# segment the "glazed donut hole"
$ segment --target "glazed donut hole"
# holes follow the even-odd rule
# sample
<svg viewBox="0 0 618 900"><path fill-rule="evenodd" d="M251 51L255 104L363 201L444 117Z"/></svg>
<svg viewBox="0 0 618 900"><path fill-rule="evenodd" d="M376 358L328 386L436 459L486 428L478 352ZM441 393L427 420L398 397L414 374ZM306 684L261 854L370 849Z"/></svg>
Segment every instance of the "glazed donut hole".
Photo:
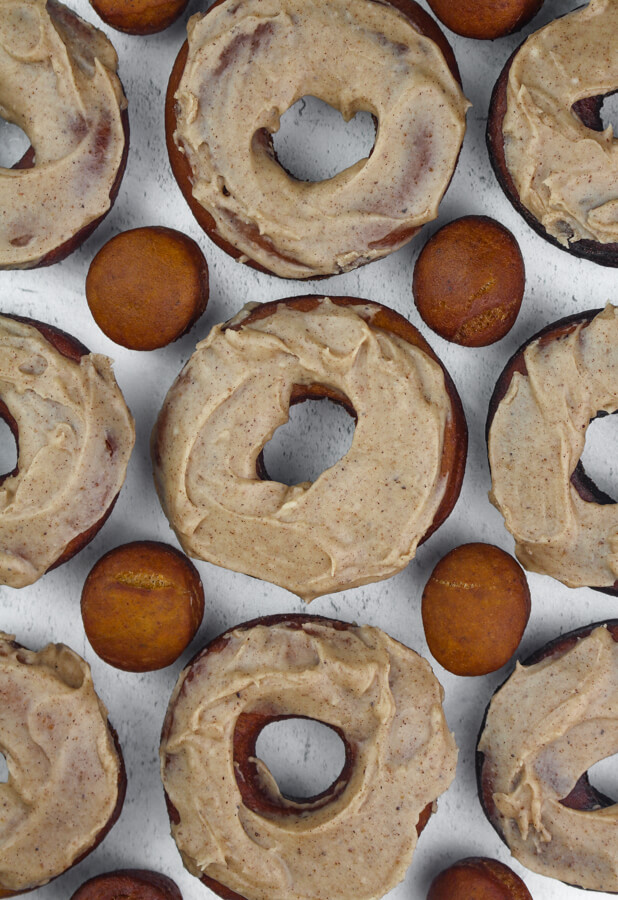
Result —
<svg viewBox="0 0 618 900"><path fill-rule="evenodd" d="M136 35L147 35L159 32L167 28L183 13L187 6L189 0L90 0L92 7L104 22L120 32Z"/></svg>
<svg viewBox="0 0 618 900"><path fill-rule="evenodd" d="M125 671L141 672L158 670L174 663L190 643L200 626L204 611L204 593L199 573L188 558L171 546L154 541L138 541L112 549L97 562L86 579L82 592L81 609L86 634L95 652L108 664Z"/></svg>
<svg viewBox="0 0 618 900"><path fill-rule="evenodd" d="M519 246L511 232L495 220L484 216L467 216L451 222L439 229L423 247L415 265L413 280L414 301L422 319L430 328L446 340L468 347L480 347L495 343L507 334L514 324L520 309L525 287L525 266Z"/></svg>
<svg viewBox="0 0 618 900"><path fill-rule="evenodd" d="M86 280L86 299L96 323L107 336L116 343L133 350L153 350L167 345L189 331L206 308L209 293L207 264L197 243L181 232L160 226L149 226L120 233L103 246L91 263Z"/></svg>
<svg viewBox="0 0 618 900"><path fill-rule="evenodd" d="M182 896L175 882L166 876L159 873L146 870L135 870L127 869L97 875L87 881L72 895L71 900L120 900L124 898L128 900L182 900Z"/></svg>
<svg viewBox="0 0 618 900"><path fill-rule="evenodd" d="M453 32L465 37L483 40L491 40L505 36L519 30L535 16L543 4L543 0L477 0L473 4L467 0L428 0L429 6L440 21Z"/></svg>
<svg viewBox="0 0 618 900"><path fill-rule="evenodd" d="M524 571L514 558L499 548L489 544L473 543L456 547L437 563L425 587L422 596L422 619L429 650L438 662L451 673L464 676L479 676L495 671L507 663L519 646L530 614L530 595Z"/></svg>
<svg viewBox="0 0 618 900"><path fill-rule="evenodd" d="M431 883L426 900L533 900L523 881L508 866L494 859L471 857L459 861L440 872Z"/></svg>

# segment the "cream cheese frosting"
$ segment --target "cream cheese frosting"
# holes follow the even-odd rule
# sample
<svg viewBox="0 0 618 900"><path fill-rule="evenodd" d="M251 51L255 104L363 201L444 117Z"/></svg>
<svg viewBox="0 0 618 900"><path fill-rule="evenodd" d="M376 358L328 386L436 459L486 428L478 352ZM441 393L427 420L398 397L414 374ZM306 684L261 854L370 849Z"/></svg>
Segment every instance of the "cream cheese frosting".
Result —
<svg viewBox="0 0 618 900"><path fill-rule="evenodd" d="M402 13L385 3L366 0L331 0L327 3L307 3L302 0L229 0L189 20L189 52L176 97L177 111L176 145L186 154L193 174L193 196L213 217L220 236L249 257L281 277L300 278L345 271L395 250L411 237L410 230L436 218L438 205L453 173L465 131L465 115L468 104L435 42L420 34ZM282 114L304 95L315 95L339 110L347 121L361 110L369 111L379 120L374 153L332 178L315 184L291 178L276 160L263 132L277 132Z"/></svg>
<svg viewBox="0 0 618 900"><path fill-rule="evenodd" d="M39 887L63 872L94 845L115 811L119 797L120 760L107 724L107 712L94 690L89 666L82 658L62 644L51 644L39 652L29 651L14 644L11 636L0 633L0 750L7 758L9 781L0 784L0 891L21 891Z"/></svg>
<svg viewBox="0 0 618 900"><path fill-rule="evenodd" d="M282 623L234 629L210 653L207 648L181 675L170 702L161 747L161 771L166 794L179 816L173 816L172 832L187 867L197 878L205 874L251 900L376 900L402 880L416 846L418 816L452 783L458 753L442 711L443 690L425 660L378 629L362 625L338 630L325 620L315 620L294 628ZM271 802L285 807L285 814L259 813L245 806L237 782L233 735L240 716L249 712L310 717L341 730L356 756L345 787L325 805L295 802L283 797L265 764L257 760L261 786Z"/></svg>
<svg viewBox="0 0 618 900"><path fill-rule="evenodd" d="M618 892L618 804L594 811L575 810L560 803L570 794L580 777L595 763L618 752L618 646L605 627L598 627L565 653L530 666L519 666L492 700L478 748L484 755L483 769L488 775L495 811L496 822L514 857L533 871L595 891Z"/></svg>
<svg viewBox="0 0 618 900"><path fill-rule="evenodd" d="M590 421L599 411L614 412L618 407L618 308L610 305L588 323L579 323L568 335L556 340L535 339L523 352L527 375L515 372L505 395L499 404L490 426L488 442L492 481L490 498L504 516L506 526L515 538L518 559L529 570L551 575L569 586L611 586L618 578L618 505L588 502L580 496L570 479L584 449L586 430Z"/></svg>
<svg viewBox="0 0 618 900"><path fill-rule="evenodd" d="M110 359L96 354L85 354L79 363L67 358L54 348L33 325L0 315L0 396L18 428L18 470L0 482L0 584L21 587L33 583L61 556L67 545L101 519L121 488L135 437L133 421L113 374Z"/></svg>
<svg viewBox="0 0 618 900"><path fill-rule="evenodd" d="M615 49L618 30L618 0L590 0L587 6L555 20L529 37L514 57L508 76L506 113L503 124L505 159L521 201L552 237L564 245L584 239L605 243L618 241L618 144L611 126L601 133L585 127L573 110L573 104L582 99L612 93L618 89L618 54Z"/></svg>
<svg viewBox="0 0 618 900"><path fill-rule="evenodd" d="M251 306L229 323L216 326L199 346L168 393L153 433L154 476L162 506L185 551L190 555L279 584L308 601L320 595L388 577L403 568L415 554L417 544L431 525L446 490L447 478L440 473L446 426L453 412L441 367L418 347L370 324L378 306L361 300L354 306L340 306L322 297L314 309L306 313L279 303L274 313L243 326ZM314 482L289 486L257 477L256 458L276 429L287 421L293 385L326 384L349 399L358 416L350 451Z"/></svg>
<svg viewBox="0 0 618 900"><path fill-rule="evenodd" d="M0 168L0 268L36 266L46 255L75 236L84 227L101 217L111 207L110 194L123 159L125 136L121 114L127 105L117 74L117 55L107 37L54 0L0 0L0 117L23 128L35 151L35 167L21 170Z"/></svg>

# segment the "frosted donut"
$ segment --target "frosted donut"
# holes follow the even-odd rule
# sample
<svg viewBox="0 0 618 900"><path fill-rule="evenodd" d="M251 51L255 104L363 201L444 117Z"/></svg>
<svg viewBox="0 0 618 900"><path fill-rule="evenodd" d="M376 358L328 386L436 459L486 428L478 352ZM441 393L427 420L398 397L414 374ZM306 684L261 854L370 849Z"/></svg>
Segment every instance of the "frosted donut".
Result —
<svg viewBox="0 0 618 900"><path fill-rule="evenodd" d="M0 168L0 269L42 266L60 261L88 237L109 210L118 191L128 153L128 121L124 94L117 73L117 56L111 43L103 34L56 0L0 0L0 117L21 127L31 140L31 149L14 169Z"/></svg>
<svg viewBox="0 0 618 900"><path fill-rule="evenodd" d="M51 644L37 652L27 650L14 642L10 636L0 633L0 751L5 755L9 773L8 782L0 784L0 896L5 897L41 886L73 866L100 843L120 814L126 787L126 777L122 758L115 734L108 723L106 710L94 689L89 666L82 658L62 644Z"/></svg>
<svg viewBox="0 0 618 900"><path fill-rule="evenodd" d="M210 643L181 674L172 696L164 724L160 751L162 776L175 840L188 870L221 896L235 900L377 900L402 880L434 802L454 778L457 750L442 710L443 690L425 660L375 627L352 625L318 617L284 615L255 620L232 629ZM320 721L334 729L345 743L346 763L337 780L323 794L300 801L282 795L266 765L254 756L257 734L272 721L300 716Z"/></svg>
<svg viewBox="0 0 618 900"><path fill-rule="evenodd" d="M114 377L109 358L88 352L79 342L59 330L31 320L0 316L0 416L11 426L19 450L15 471L0 478L0 583L20 588L33 583L49 569L69 559L95 535L106 519L121 488L135 437L133 420Z"/></svg>
<svg viewBox="0 0 618 900"><path fill-rule="evenodd" d="M167 140L172 169L194 214L211 239L234 257L285 278L310 278L346 271L390 253L409 241L421 225L436 218L438 205L454 171L465 130L466 101L460 89L457 67L451 49L435 22L412 0L332 0L328 3L308 4L300 0L224 0L189 21L189 39L180 52L170 80L166 103ZM277 162L271 139L284 112L304 95L315 95L351 118L360 110L370 111L378 121L377 139L371 155L324 182L312 183L293 179Z"/></svg>
<svg viewBox="0 0 618 900"><path fill-rule="evenodd" d="M527 342L511 359L499 379L490 404L488 423L488 448L492 482L490 498L504 516L506 527L515 538L517 557L527 570L548 574L570 587L591 586L613 593L618 585L618 506L594 485L579 461L584 448L587 426L600 413L618 410L618 308L609 305L602 311L589 311L552 324Z"/></svg>
<svg viewBox="0 0 618 900"><path fill-rule="evenodd" d="M154 477L162 506L186 554L281 585L308 601L320 595L387 578L407 565L418 547L446 518L458 497L465 464L467 431L459 398L450 378L418 331L405 319L382 305L358 299L306 296L245 308L237 317L214 328L197 349L169 391L153 432ZM291 486L264 479L261 450L278 426L286 422L290 403L326 396L340 403L357 418L351 450L314 482Z"/></svg>

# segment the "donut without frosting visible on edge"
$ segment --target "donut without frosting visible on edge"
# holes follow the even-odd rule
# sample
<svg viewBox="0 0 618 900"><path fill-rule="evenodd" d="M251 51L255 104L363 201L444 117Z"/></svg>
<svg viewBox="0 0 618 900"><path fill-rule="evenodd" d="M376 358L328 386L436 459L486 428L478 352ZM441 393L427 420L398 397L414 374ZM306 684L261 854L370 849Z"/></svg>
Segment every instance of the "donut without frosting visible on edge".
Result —
<svg viewBox="0 0 618 900"><path fill-rule="evenodd" d="M307 6L298 0L254 0L241 5L225 0L189 21L189 42L182 49L172 72L166 100L167 145L174 174L196 218L212 240L234 257L280 277L313 278L348 270L394 251L411 239L421 225L437 216L437 207L454 171L464 133L467 103L459 87L458 72L452 51L434 20L411 0L388 3L360 0ZM349 119L359 110L369 110L379 122L378 137L371 155L326 181L314 183L295 180L277 162L271 139L284 112L304 95L319 96ZM349 62L363 55L362 87L355 88ZM285 75L271 74L266 64L278 62ZM324 35L328 35L328 66L324 65ZM403 147L401 159L392 148Z"/></svg>
<svg viewBox="0 0 618 900"><path fill-rule="evenodd" d="M618 719L615 712L618 699L618 619L575 630L552 641L519 666L493 696L481 728L477 752L478 793L486 815L515 858L531 870L573 886L610 893L618 893L618 845L615 838L618 821L618 806L589 783L587 769L618 752Z"/></svg>
<svg viewBox="0 0 618 900"><path fill-rule="evenodd" d="M618 28L618 4L613 0L592 0L588 5L555 20L529 37L506 63L493 91L487 127L487 140L490 158L500 185L515 208L535 231L550 242L573 254L607 266L618 266L618 201L615 190L618 173L618 141L609 129L604 130L600 113L604 97L618 89L618 58L615 52L614 36Z"/></svg>
<svg viewBox="0 0 618 900"><path fill-rule="evenodd" d="M107 712L93 687L90 668L80 656L63 644L50 644L39 652L24 649L9 636L0 632L0 692L4 698L0 708L0 750L6 757L9 773L8 781L0 785L0 897L7 897L28 891L47 883L80 861L100 843L120 815L126 788L126 774L117 738L107 719Z"/></svg>
<svg viewBox="0 0 618 900"><path fill-rule="evenodd" d="M89 236L109 210L118 192L128 153L128 121L125 96L117 74L117 54L106 36L55 0L0 0L0 112L3 118L21 127L31 140L31 148L13 169L0 168L0 268L26 268L48 265L62 260Z"/></svg>
<svg viewBox="0 0 618 900"><path fill-rule="evenodd" d="M235 318L214 328L200 344L168 393L153 432L153 459L155 482L162 506L186 554L278 584L308 601L320 595L387 578L401 570L415 554L417 546L445 520L458 496L464 471L467 441L465 420L456 389L428 344L408 321L383 305L359 299L307 296L247 307ZM287 421L290 403L327 396L355 415L357 423L350 451L314 481L291 486L264 479L261 451L276 429Z"/></svg>
<svg viewBox="0 0 618 900"><path fill-rule="evenodd" d="M187 869L222 897L249 900L300 900L308 896L344 900L378 900L403 878L433 803L454 778L457 749L442 712L443 691L425 659L379 630L312 616L282 615L259 619L230 630L209 644L181 674L168 707L161 743L161 770L174 836ZM254 756L258 733L270 722L299 716L321 721L337 731L346 746L346 763L338 779L323 794L300 801L282 795L266 765Z"/></svg>
<svg viewBox="0 0 618 900"><path fill-rule="evenodd" d="M160 873L148 870L125 869L97 875L85 882L72 896L70 900L184 900L176 884L168 877Z"/></svg>
<svg viewBox="0 0 618 900"><path fill-rule="evenodd" d="M12 429L18 448L17 466L12 472L0 478L0 583L20 588L34 582L49 569L69 559L92 539L108 516L123 483L135 436L132 418L113 374L109 358L90 353L77 340L50 326L30 320L0 315L0 415Z"/></svg>

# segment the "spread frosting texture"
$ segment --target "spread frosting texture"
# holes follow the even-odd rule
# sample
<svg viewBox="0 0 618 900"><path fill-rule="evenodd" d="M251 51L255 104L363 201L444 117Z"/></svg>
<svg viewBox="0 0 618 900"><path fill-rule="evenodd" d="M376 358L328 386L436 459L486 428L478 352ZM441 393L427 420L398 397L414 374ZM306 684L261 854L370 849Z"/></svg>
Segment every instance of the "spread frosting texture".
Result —
<svg viewBox="0 0 618 900"><path fill-rule="evenodd" d="M497 408L490 427L488 442L492 481L491 499L504 516L506 526L515 538L517 557L527 569L550 575L569 586L611 586L618 578L618 505L588 502L580 496L570 479L584 449L586 430L590 421L599 411L614 412L618 407L618 308L609 306L589 322L577 325L568 335L553 340L537 339L529 344L523 354L527 375L515 372L505 395Z"/></svg>
<svg viewBox="0 0 618 900"><path fill-rule="evenodd" d="M50 344L34 326L0 315L0 399L6 406L18 429L18 457L16 474L9 474L0 484L0 583L20 588L36 581L62 554L68 544L100 520L122 487L134 439L133 421L114 377L109 358L95 354L86 354L78 363L64 356Z"/></svg>
<svg viewBox="0 0 618 900"><path fill-rule="evenodd" d="M479 745L495 807L495 821L515 857L533 871L595 891L618 892L618 808L615 804L593 812L569 808L561 803L572 791L580 777L595 763L618 752L618 647L605 627L598 627L565 653L530 666L518 666L513 674L493 698Z"/></svg>
<svg viewBox="0 0 618 900"><path fill-rule="evenodd" d="M89 667L82 658L62 644L50 645L38 652L26 650L13 643L10 636L0 633L0 750L7 758L9 782L0 784L0 890L22 891L42 885L63 872L92 847L114 812L118 799L121 765L107 723L107 712L94 691Z"/></svg>
<svg viewBox="0 0 618 900"><path fill-rule="evenodd" d="M583 126L572 105L582 99L612 93L618 89L618 56L615 47L618 30L618 0L590 0L588 5L556 20L532 35L517 52L509 72L507 90L507 109L503 125L506 163L522 203L554 238L564 245L584 239L605 243L618 241L618 143L610 125L601 133Z"/></svg>
<svg viewBox="0 0 618 900"><path fill-rule="evenodd" d="M341 307L322 297L313 310L304 312L279 304L274 313L244 325L250 306L228 324L216 326L200 344L167 395L153 434L154 475L162 506L186 553L276 583L307 599L388 577L403 568L415 554L417 544L432 524L446 488L447 477L441 473L445 428L452 411L441 367L418 347L370 324L378 306L359 300L358 305ZM325 384L345 395L357 413L357 423L350 451L315 481L291 486L258 478L256 470L257 457L278 426L287 422L292 387Z"/></svg>
<svg viewBox="0 0 618 900"><path fill-rule="evenodd" d="M426 661L376 628L351 626L341 631L319 620L293 628L283 624L234 629L223 637L224 646L203 652L181 675L170 704L161 747L162 777L167 795L178 814L171 828L186 866L197 878L205 874L251 900L377 900L403 879L418 840L416 828L420 813L448 787L454 777L457 751L442 711L442 690ZM341 730L356 757L347 781L325 803L298 803L282 796L264 762L257 761L262 792L283 811L259 813L245 805L237 783L234 754L234 733L239 717L249 713L311 717Z"/></svg>
<svg viewBox="0 0 618 900"><path fill-rule="evenodd" d="M393 6L371 0L340 0L308 4L302 0L229 0L189 21L189 54L176 97L178 107L176 143L188 158L193 174L193 196L213 216L219 235L250 258L282 277L299 278L345 271L395 250L409 239L413 229L434 218L455 166L464 134L467 102L436 44L419 33ZM304 95L314 95L340 110L346 120L362 109L371 112L379 121L374 152L332 178L315 184L291 178L276 161L268 135L278 131L281 115Z"/></svg>
<svg viewBox="0 0 618 900"><path fill-rule="evenodd" d="M125 137L121 113L127 104L117 75L117 56L108 38L55 0L0 0L0 117L21 127L30 140L35 153L34 169L0 169L0 267L25 267L37 265L46 255L75 236L83 228L100 217L110 208L110 194L123 158Z"/></svg>

